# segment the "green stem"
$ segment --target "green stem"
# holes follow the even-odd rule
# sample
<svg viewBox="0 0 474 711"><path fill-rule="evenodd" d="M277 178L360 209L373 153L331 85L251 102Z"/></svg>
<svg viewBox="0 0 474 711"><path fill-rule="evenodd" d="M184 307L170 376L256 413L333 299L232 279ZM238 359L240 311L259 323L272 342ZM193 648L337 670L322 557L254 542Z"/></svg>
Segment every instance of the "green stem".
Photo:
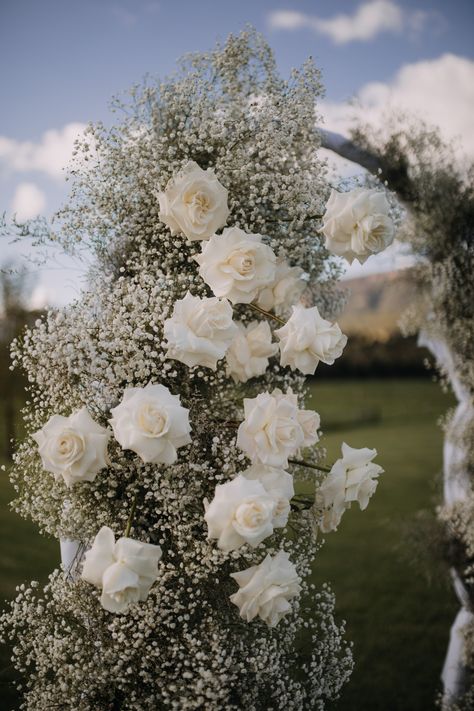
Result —
<svg viewBox="0 0 474 711"><path fill-rule="evenodd" d="M252 303L251 303L247 305L254 310L267 317L276 321L280 324L282 325L286 325L286 322L275 315L263 309Z"/></svg>
<svg viewBox="0 0 474 711"><path fill-rule="evenodd" d="M124 537L128 537L129 536L134 517L136 511L138 494L136 493L135 493L127 523L124 535Z"/></svg>
<svg viewBox="0 0 474 711"><path fill-rule="evenodd" d="M331 470L331 468L323 465L310 463L303 460L289 459L289 463L325 472L329 473Z"/></svg>

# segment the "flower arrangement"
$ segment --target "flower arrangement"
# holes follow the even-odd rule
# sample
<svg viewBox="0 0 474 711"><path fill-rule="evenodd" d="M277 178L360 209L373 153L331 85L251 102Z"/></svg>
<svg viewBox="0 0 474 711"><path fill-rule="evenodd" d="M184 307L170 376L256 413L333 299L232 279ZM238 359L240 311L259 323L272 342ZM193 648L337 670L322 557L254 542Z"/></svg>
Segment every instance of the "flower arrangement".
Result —
<svg viewBox="0 0 474 711"><path fill-rule="evenodd" d="M75 305L49 314L13 346L14 363L27 369L32 393L25 417L30 436L18 449L12 474L18 512L34 519L45 533L77 541L77 558L63 571L54 571L44 591L23 587L1 626L15 641L14 664L26 674L23 709L111 709L321 709L340 692L352 669L351 649L334 617L334 598L327 585L316 591L307 576L318 548L317 532L335 530L353 500L365 508L383 469L372 462L376 450L343 448L342 458L328 468L318 447L320 417L304 407L305 375L314 373L320 361L330 364L342 354L346 339L333 319L342 302L334 287L340 268L320 239L350 241L350 257L364 258L389 243L390 225L382 198L357 194L354 210L346 204L343 237L339 238L330 203L322 223L329 190L324 165L318 157L319 135L315 125L315 100L321 92L319 74L310 61L287 82L277 76L271 51L259 36L248 30L210 53L188 57L180 78L134 91L124 122L111 130L93 126L77 154L71 204L60 213L60 230L54 235L69 251L85 244L97 254L89 289ZM298 494L298 481L312 477L314 496Z"/></svg>

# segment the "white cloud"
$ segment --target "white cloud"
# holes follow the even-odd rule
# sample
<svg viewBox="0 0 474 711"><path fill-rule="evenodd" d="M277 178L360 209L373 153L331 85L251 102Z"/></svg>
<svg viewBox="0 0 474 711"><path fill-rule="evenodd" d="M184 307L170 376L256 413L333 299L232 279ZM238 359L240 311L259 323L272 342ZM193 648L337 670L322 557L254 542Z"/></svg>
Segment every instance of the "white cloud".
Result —
<svg viewBox="0 0 474 711"><path fill-rule="evenodd" d="M147 20L147 16L153 16L160 12L161 8L160 3L155 0L150 1L143 4L135 3L132 11L122 5L111 5L110 10L111 14L117 23L126 28L130 28L134 26L143 19Z"/></svg>
<svg viewBox="0 0 474 711"><path fill-rule="evenodd" d="M29 182L23 182L18 185L15 191L11 206L12 213L16 213L17 220L24 221L36 217L44 211L46 204L45 194L39 189L35 183Z"/></svg>
<svg viewBox="0 0 474 711"><path fill-rule="evenodd" d="M389 32L397 34L407 29L418 33L436 13L419 10L409 10L401 8L394 0L369 0L358 6L352 15L340 13L330 18L324 18L291 10L280 10L271 12L268 16L269 26L274 29L293 30L305 28L310 29L318 34L327 35L335 44L343 44L353 41L367 41L384 32Z"/></svg>
<svg viewBox="0 0 474 711"><path fill-rule="evenodd" d="M82 134L86 126L78 122L66 124L62 129L52 129L45 132L38 143L30 141L19 141L0 135L0 162L12 171L19 172L41 172L55 179L62 179L64 175L63 169L67 166L71 158L75 140Z"/></svg>
<svg viewBox="0 0 474 711"><path fill-rule="evenodd" d="M444 138L448 140L459 139L458 148L459 158L466 154L474 158L474 131L472 117L472 111L474 104L474 61L451 54L445 54L436 59L423 61L403 66L389 83L371 82L363 86L357 93L353 106L332 102L324 102L320 109L325 117L325 126L330 129L347 135L350 126L357 118L379 127L383 126L385 118L395 112L405 111L409 114L418 116L428 123L439 127Z"/></svg>
<svg viewBox="0 0 474 711"><path fill-rule="evenodd" d="M444 138L448 140L459 138L452 158L461 164L467 158L474 159L474 131L472 119L472 107L474 103L474 61L450 54L446 54L434 60L427 60L403 66L389 83L372 82L364 85L358 92L352 105L334 102L323 102L319 109L324 115L326 128L347 135L355 121L361 120L383 130L386 118L401 110L406 111L408 115L417 115L430 124L438 126ZM413 264L413 259L397 242L392 247L361 265L354 262L346 271L345 278L354 278L372 273L395 270ZM325 151L326 156L339 176L346 177L360 173L359 167L340 158L330 151Z"/></svg>

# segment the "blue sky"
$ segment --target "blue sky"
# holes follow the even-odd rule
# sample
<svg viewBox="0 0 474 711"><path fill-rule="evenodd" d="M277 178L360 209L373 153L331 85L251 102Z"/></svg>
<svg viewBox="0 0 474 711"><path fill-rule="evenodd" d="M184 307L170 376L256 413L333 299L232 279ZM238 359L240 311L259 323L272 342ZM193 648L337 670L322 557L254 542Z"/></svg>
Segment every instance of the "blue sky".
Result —
<svg viewBox="0 0 474 711"><path fill-rule="evenodd" d="M466 117L471 96L467 88L472 70L474 4L468 0L367 0L255 1L191 0L0 0L0 53L1 79L0 142L0 210L39 208L48 215L57 208L66 194L58 164L67 154L75 126L90 121L111 119L107 106L109 98L149 73L161 75L172 72L177 58L185 52L206 49L250 22L264 33L273 46L279 67L284 74L311 54L323 71L329 108L339 116L339 104L362 90L372 103L385 102L386 91L395 90L395 97L416 103L416 82L423 92L423 76L430 76L433 85L426 103L428 110L432 99L434 119L461 133L467 123L454 122L442 112L444 91L452 113Z"/></svg>

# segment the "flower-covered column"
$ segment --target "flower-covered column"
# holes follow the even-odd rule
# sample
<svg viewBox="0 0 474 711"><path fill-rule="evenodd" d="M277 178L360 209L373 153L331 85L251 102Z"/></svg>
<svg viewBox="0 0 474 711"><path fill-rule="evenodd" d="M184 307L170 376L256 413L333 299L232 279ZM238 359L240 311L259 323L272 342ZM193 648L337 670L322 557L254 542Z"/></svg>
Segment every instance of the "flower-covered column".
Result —
<svg viewBox="0 0 474 711"><path fill-rule="evenodd" d="M467 466L469 458L468 444L462 436L474 421L474 404L471 396L456 372L452 355L446 342L435 335L422 331L419 336L419 345L428 348L435 358L438 366L447 376L458 402L445 433L443 448L443 477L444 507L448 508L467 500L471 492L471 482ZM465 629L474 623L474 615L468 590L459 571L454 566L451 570L454 590L461 606L451 627L448 647L441 675L444 692L444 702L446 706L463 697L470 685L470 672L465 662Z"/></svg>
<svg viewBox="0 0 474 711"><path fill-rule="evenodd" d="M427 302L415 318L414 330L420 331L419 343L429 349L434 356L441 377L447 380L459 402L445 432L443 459L444 502L440 515L450 543L462 551L463 565L452 569L453 586L461 607L450 631L450 641L442 673L444 689L444 704L465 703L464 696L469 687L467 705L474 696L474 669L466 666L466 647L474 648L473 596L467 580L473 574L468 562L474 555L474 500L473 483L474 469L473 446L474 418L474 295L473 291L474 245L473 223L474 199L468 166L458 166L453 159L452 146L444 141L434 127L414 122L408 128L404 117L387 118L387 124L380 135L366 126L357 130L357 140L353 141L332 132L322 131L322 145L343 157L359 164L393 189L409 214L405 238L421 258L422 271L420 280Z"/></svg>

